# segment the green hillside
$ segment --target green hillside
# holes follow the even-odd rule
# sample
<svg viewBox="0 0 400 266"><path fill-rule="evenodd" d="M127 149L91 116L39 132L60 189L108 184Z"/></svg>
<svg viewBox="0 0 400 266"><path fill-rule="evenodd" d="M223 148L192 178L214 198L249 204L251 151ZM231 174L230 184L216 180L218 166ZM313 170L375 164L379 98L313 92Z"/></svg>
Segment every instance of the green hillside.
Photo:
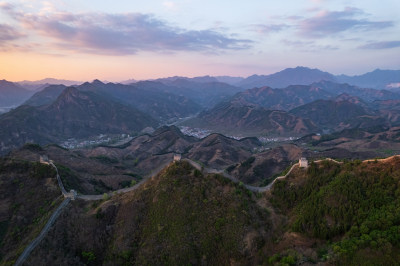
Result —
<svg viewBox="0 0 400 266"><path fill-rule="evenodd" d="M204 175L185 162L179 162L171 165L154 178L135 191L100 202L95 203L77 202L60 217L52 230L27 261L32 265L48 264L101 265L175 265L193 264L226 265L231 263L252 264L259 262L257 252L264 244L264 239L268 239L271 228L268 211L255 203L256 197L242 186L234 184L221 176L215 175Z"/></svg>
<svg viewBox="0 0 400 266"><path fill-rule="evenodd" d="M298 174L291 175L289 179L276 182L272 194L271 203L289 217L290 230L304 234L308 237L320 239L327 246L326 255L337 264L348 265L394 265L400 261L400 179L400 159L396 157L381 162L375 161L364 162L358 161L347 162L341 165L326 160L321 164L312 164L304 175Z"/></svg>
<svg viewBox="0 0 400 266"><path fill-rule="evenodd" d="M61 202L61 193L57 185L55 178L56 174L54 170L51 166L8 158L0 158L0 191L1 195L0 200L0 265L13 265L18 256L22 253L27 244L35 238L47 221L52 212Z"/></svg>

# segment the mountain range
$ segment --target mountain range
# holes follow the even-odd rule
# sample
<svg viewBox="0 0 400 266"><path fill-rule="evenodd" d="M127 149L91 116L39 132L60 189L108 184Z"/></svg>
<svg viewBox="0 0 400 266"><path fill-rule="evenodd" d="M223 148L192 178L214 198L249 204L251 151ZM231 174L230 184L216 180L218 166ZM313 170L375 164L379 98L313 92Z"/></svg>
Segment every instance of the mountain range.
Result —
<svg viewBox="0 0 400 266"><path fill-rule="evenodd" d="M396 86L386 87L390 83L399 83L398 71L377 70L360 76L337 76L315 69L297 67L266 76L253 76L246 78L222 76L180 77L121 83L94 81L71 86L66 81L48 80L23 85L0 80L0 104L13 108L0 116L0 264L13 265L26 248L34 247L23 265L360 265L397 265L400 260L400 156L400 94ZM117 142L96 141L103 137L122 136ZM67 143L95 143L84 146ZM72 192L63 195L61 187Z"/></svg>
<svg viewBox="0 0 400 266"><path fill-rule="evenodd" d="M339 131L348 128L358 128L371 127L381 125L387 125L387 121L377 113L362 106L362 102L358 101L353 101L347 97L340 96L333 100L318 100L298 107L291 110L290 113L300 117L308 119L315 122L321 130L328 130Z"/></svg>
<svg viewBox="0 0 400 266"><path fill-rule="evenodd" d="M316 69L312 69L305 67L298 67L294 68L288 68L276 73L268 75L253 75L246 78L225 76L207 76L190 78L177 76L173 77L154 80L153 81L162 83L168 85L178 80L184 80L190 83L224 83L245 89L268 86L272 88L284 88L290 85L309 85L316 82L325 81L329 81L337 83L346 83L363 88L386 89L396 90L396 88L387 87L391 84L396 84L400 83L400 70L382 70L378 69L371 72L356 76L340 75L335 75ZM37 81L22 81L15 84L32 91L38 91L50 85L58 85L62 84L66 86L77 85L82 84L82 82L76 81L55 79L50 78ZM124 80L120 83L128 85L137 83L137 80ZM27 99L24 96L17 101L20 103ZM7 91L0 85L0 91Z"/></svg>
<svg viewBox="0 0 400 266"><path fill-rule="evenodd" d="M377 70L360 76L337 76L315 69L297 67L266 76L253 76L246 78L222 76L179 77L142 81L131 80L123 84L96 80L78 85L62 84L45 85L34 91L34 86L42 86L42 81L28 89L16 83L0 81L0 102L6 106L12 102L15 107L0 116L0 265L15 265L24 250L34 248L22 264L27 265L338 265L397 265L400 259L400 93L394 86L387 88L387 83L399 83L398 71ZM102 137L122 136L117 142L99 142ZM64 143L84 143L94 140L92 145L70 145Z"/></svg>
<svg viewBox="0 0 400 266"><path fill-rule="evenodd" d="M239 87L220 82L217 77L206 76L193 78L175 77L150 81L140 81L127 85L116 83L104 83L98 80L87 82L75 87L75 95L89 93L92 102L84 108L79 105L64 105L61 109L54 110L57 101L69 94L64 92L73 90L64 85L50 85L37 92L30 98L32 93L17 84L5 81L0 82L0 94L4 104L13 103L17 105L24 102L22 106L0 117L4 126L2 144L3 152L19 146L28 141L37 141L42 144L83 136L88 137L90 134L140 132L144 127L175 123L183 118L192 117L180 124L224 134L242 136L273 136L300 137L310 133L329 132L359 127L366 128L377 126L396 126L400 120L400 112L395 105L388 102L400 100L400 93L383 89L379 90L334 82L338 78L326 72L302 67L297 67L266 76L254 76L244 79L238 78L218 77L230 81L237 80ZM395 82L398 72L378 70L353 79L356 80L380 80L380 82ZM66 115L73 115L75 121L79 115L82 125L93 125L94 130L89 126L80 132L73 123L67 122L61 113L65 109ZM120 117L110 118L101 108L106 110L104 100L112 102L110 113L125 110ZM129 124L124 112L132 112L138 126L134 127L132 123L117 132L122 122ZM101 126L101 116L105 116L108 126ZM50 127L47 121L52 121L56 126ZM253 88L258 81L262 86ZM337 97L344 93L349 96L342 95L340 102ZM40 121L42 116L46 117L46 122ZM281 87L288 84L288 86L278 89L272 87ZM271 87L265 86L265 82L271 84ZM98 114L91 117L85 114ZM145 116L149 123L143 122ZM252 88L245 90L246 85ZM40 129L42 133L36 132Z"/></svg>
<svg viewBox="0 0 400 266"><path fill-rule="evenodd" d="M202 108L197 104L186 97L170 93L157 86L158 85L151 82L143 84L124 85L122 84L109 83L105 84L100 81L96 80L91 83L87 82L77 87L78 90L89 91L102 95L106 97L110 97L123 104L131 106L149 114L155 119L161 121L167 121L193 114L199 111Z"/></svg>
<svg viewBox="0 0 400 266"><path fill-rule="evenodd" d="M194 118L184 121L182 125L198 128L204 128L218 133L251 136L302 136L309 133L326 132L332 132L350 128L366 128L370 127L396 125L400 122L399 117L399 111L393 109L395 105L383 104L390 99L394 101L400 98L400 94L386 90L364 89L346 84L340 84L329 81L323 81L309 85L293 85L280 89L273 89L269 87L264 87L249 89L238 93L229 99L216 105L212 108L202 112Z"/></svg>
<svg viewBox="0 0 400 266"><path fill-rule="evenodd" d="M158 119L170 119L174 117L182 117L193 114L202 108L211 107L220 101L228 98L243 89L219 82L203 83L194 82L183 79L179 79L166 84L154 81L143 81L128 85L109 83L105 84L100 81L96 80L91 83L87 82L81 85L76 87L78 90L95 92L99 94L110 96L123 103L134 106L142 111L146 111ZM34 94L25 104L37 106L51 103L60 95L65 86L61 85L52 85Z"/></svg>
<svg viewBox="0 0 400 266"><path fill-rule="evenodd" d="M0 80L0 107L8 107L17 106L21 104L30 97L33 93L25 89L19 85L5 80Z"/></svg>
<svg viewBox="0 0 400 266"><path fill-rule="evenodd" d="M342 83L346 83L362 87L378 89L383 89L387 88L389 84L394 83L398 83L400 78L400 70L387 70L375 69L377 70L360 75L350 76L346 75L342 75L336 76L336 80Z"/></svg>
<svg viewBox="0 0 400 266"><path fill-rule="evenodd" d="M257 87L268 86L274 88L283 88L292 85L308 85L315 82L325 81L329 81L337 83L348 83L348 84L364 88L382 89L386 89L389 84L394 83L398 83L400 79L400 70L382 70L378 69L361 75L352 76L342 75L335 75L316 69L312 69L305 67L297 67L295 68L288 68L276 73L268 75L254 75L240 81L237 85L247 89Z"/></svg>
<svg viewBox="0 0 400 266"><path fill-rule="evenodd" d="M284 111L276 110L271 110L252 104L233 101L220 103L210 110L204 111L194 118L183 123L190 126L209 129L215 132L219 132L223 134L228 134L246 136L257 136L261 135L272 136L300 136L318 131L318 129L312 121L296 116Z"/></svg>
<svg viewBox="0 0 400 266"><path fill-rule="evenodd" d="M25 88L32 91L37 91L51 85L62 85L60 84L67 86L74 86L82 84L84 82L79 81L75 81L62 79L48 78L47 78L39 80L33 81L26 80L17 82L16 83Z"/></svg>
<svg viewBox="0 0 400 266"><path fill-rule="evenodd" d="M285 88L281 89L273 89L269 87L262 87L249 89L241 93L236 94L233 98L234 101L241 102L253 103L271 110L285 110L287 111L293 108L313 101L319 99L327 99L333 97L334 93L329 92L320 88L319 83L314 86L306 85L291 85Z"/></svg>
<svg viewBox="0 0 400 266"><path fill-rule="evenodd" d="M167 82L163 81L163 84L168 85L164 87L158 85L158 87L165 91L175 94L184 96L199 104L204 108L211 108L216 104L220 102L228 99L232 96L238 92L243 91L243 89L239 87L234 86L224 83L220 82L215 79L207 78L201 81L202 82L196 81L200 79L176 79L172 81ZM136 84L139 86L143 85L147 82L141 82ZM156 84L153 85L157 86Z"/></svg>
<svg viewBox="0 0 400 266"><path fill-rule="evenodd" d="M33 106L23 105L1 116L0 117L0 128L5 129L0 132L1 145L0 150L2 153L21 146L27 142L31 142L40 144L53 143L57 143L61 140L71 138L82 138L107 133L131 133L138 132L147 127L156 127L159 123L149 116L132 107L123 105L119 103L90 92L79 91L73 87L68 87L62 91L55 101L50 104L37 107Z"/></svg>
<svg viewBox="0 0 400 266"><path fill-rule="evenodd" d="M288 68L279 72L269 75L254 75L247 78L239 82L239 86L249 89L250 88L268 86L274 88L283 88L292 85L308 85L314 82L318 82L322 80L331 81L335 81L335 77L331 74L317 69L312 69L305 67L297 67L295 68Z"/></svg>
<svg viewBox="0 0 400 266"><path fill-rule="evenodd" d="M292 85L307 85L324 80L339 83L346 83L363 88L384 89L388 88L388 85L394 83L400 83L400 70L387 70L377 69L370 72L359 75L335 75L321 70L298 66L294 68L287 68L281 71L267 75L252 75L248 77L216 76L203 76L190 78L181 76L176 76L165 78L150 80L167 84L182 79L187 81L199 83L205 83L220 82L235 86L242 87L246 89L250 88L268 86L274 88L283 88ZM30 90L35 90L50 85L58 85L62 84L66 86L81 85L83 81L77 81L49 78L33 81L26 80L17 82L20 86ZM119 82L122 84L132 84L139 81L134 79L130 79Z"/></svg>

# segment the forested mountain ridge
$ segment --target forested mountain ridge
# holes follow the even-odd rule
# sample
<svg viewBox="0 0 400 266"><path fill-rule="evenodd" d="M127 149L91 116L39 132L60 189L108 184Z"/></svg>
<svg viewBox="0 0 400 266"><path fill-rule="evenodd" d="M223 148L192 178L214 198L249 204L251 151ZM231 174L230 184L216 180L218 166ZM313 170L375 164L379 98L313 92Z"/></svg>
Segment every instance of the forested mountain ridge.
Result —
<svg viewBox="0 0 400 266"><path fill-rule="evenodd" d="M270 199L273 205L289 218L288 226L292 231L300 233L311 239L315 238L320 239L320 247L321 257L341 265L364 265L366 257L373 264L393 265L399 261L400 239L400 158L396 156L384 160L348 161L342 164L326 161L319 163L311 163L308 169L300 171L294 171L288 178L277 181L274 185Z"/></svg>
<svg viewBox="0 0 400 266"><path fill-rule="evenodd" d="M312 263L350 265L363 265L366 256L371 263L390 265L399 261L400 239L400 185L400 158L396 156L383 160L333 162L328 160L312 162L307 169L297 167L285 178L275 182L271 192L255 194L240 184L235 184L221 175L205 174L184 162L173 163L145 183L136 190L92 203L80 201L73 202L56 221L54 227L28 259L27 264L40 264L44 262L104 265L110 263L142 265L148 263L168 262L172 263L206 261L213 265L235 261L238 265L257 264L274 265L278 263L294 264L307 262ZM8 162L15 159L7 158L0 174L7 175L12 169ZM5 259L19 254L11 250L4 250ZM8 182L7 186L16 186ZM62 234L64 241L59 241Z"/></svg>

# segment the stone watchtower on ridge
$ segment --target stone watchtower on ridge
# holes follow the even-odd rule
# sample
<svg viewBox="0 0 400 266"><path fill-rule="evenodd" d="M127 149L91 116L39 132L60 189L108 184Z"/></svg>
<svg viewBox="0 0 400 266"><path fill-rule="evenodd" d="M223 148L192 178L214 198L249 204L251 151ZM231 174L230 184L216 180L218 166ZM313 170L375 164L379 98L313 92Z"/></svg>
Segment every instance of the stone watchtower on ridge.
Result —
<svg viewBox="0 0 400 266"><path fill-rule="evenodd" d="M50 161L49 160L48 156L46 155L40 156L40 160L39 158L40 163L45 164L47 164L48 165Z"/></svg>
<svg viewBox="0 0 400 266"><path fill-rule="evenodd" d="M305 157L301 157L299 160L299 167L302 168L307 168L308 166L308 162L306 158Z"/></svg>
<svg viewBox="0 0 400 266"><path fill-rule="evenodd" d="M174 154L173 161L180 161L181 159L181 154Z"/></svg>

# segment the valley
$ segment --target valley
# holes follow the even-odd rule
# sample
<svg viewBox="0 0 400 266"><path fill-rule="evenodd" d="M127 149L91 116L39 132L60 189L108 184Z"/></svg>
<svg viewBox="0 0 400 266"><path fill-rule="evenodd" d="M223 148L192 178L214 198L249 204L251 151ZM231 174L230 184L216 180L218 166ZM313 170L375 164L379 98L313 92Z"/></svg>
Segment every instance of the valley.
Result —
<svg viewBox="0 0 400 266"><path fill-rule="evenodd" d="M129 134L122 134L112 135L104 134L100 134L100 135L93 137L89 139L76 139L72 138L65 141L59 143L60 146L64 148L68 149L87 148L104 144L109 145L113 145L117 146L122 145L132 140L133 136L132 138Z"/></svg>
<svg viewBox="0 0 400 266"><path fill-rule="evenodd" d="M400 266L400 33L400 2L396 0L370 1L211 1L166 0L158 1L61 1L0 1L0 266L156 266L160 265L221 266Z"/></svg>
<svg viewBox="0 0 400 266"><path fill-rule="evenodd" d="M364 257L390 264L398 260L400 220L397 216L400 142L399 92L376 82L364 87L339 82L339 77L318 70L296 67L265 77L254 76L244 79L223 77L229 84L210 76L193 78L175 77L121 84L96 80L75 85L46 85L21 96L16 107L0 115L0 181L4 196L0 200L0 264L13 265L27 247L32 247L23 260L23 265L158 265L162 264L225 265L293 265L297 264L342 265L359 265ZM23 85L2 82L9 87L18 88ZM53 164L38 163L48 157ZM300 165L299 158L304 158L307 165ZM67 192L61 193L60 182ZM252 87L258 81L262 86ZM398 72L385 72L388 76Z"/></svg>

